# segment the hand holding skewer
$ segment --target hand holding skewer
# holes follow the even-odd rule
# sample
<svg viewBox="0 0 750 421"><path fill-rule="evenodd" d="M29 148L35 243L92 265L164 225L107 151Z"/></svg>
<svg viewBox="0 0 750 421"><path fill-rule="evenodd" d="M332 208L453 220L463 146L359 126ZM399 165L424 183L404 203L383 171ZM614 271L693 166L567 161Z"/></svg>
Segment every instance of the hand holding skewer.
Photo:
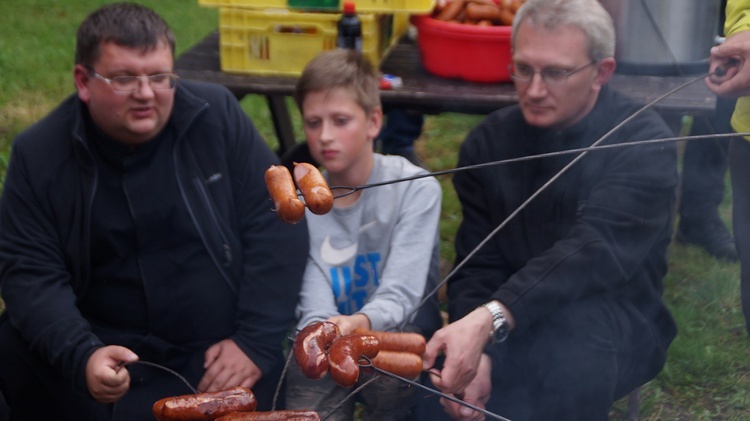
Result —
<svg viewBox="0 0 750 421"><path fill-rule="evenodd" d="M720 96L731 97L737 97L750 95L750 67L745 66L745 57L750 57L750 32L742 31L729 36L722 44L712 48L710 54L710 65L711 75L705 79L707 87L714 93Z"/></svg>

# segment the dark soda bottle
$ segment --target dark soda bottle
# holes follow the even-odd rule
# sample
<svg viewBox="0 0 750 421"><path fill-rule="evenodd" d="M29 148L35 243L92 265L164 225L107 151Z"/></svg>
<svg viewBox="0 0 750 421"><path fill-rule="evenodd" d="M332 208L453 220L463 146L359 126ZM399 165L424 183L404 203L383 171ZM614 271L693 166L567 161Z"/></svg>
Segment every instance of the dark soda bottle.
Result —
<svg viewBox="0 0 750 421"><path fill-rule="evenodd" d="M354 2L350 1L346 1L343 5L343 13L341 18L338 23L337 28L338 32L337 45L338 48L352 49L361 52L362 36L362 31L361 22L357 16Z"/></svg>

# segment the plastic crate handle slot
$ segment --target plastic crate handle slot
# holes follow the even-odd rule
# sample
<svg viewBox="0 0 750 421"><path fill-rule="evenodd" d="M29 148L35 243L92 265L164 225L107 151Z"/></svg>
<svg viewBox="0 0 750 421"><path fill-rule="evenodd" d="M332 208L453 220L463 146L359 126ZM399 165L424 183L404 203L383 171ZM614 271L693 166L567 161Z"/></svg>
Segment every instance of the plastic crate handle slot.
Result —
<svg viewBox="0 0 750 421"><path fill-rule="evenodd" d="M305 25L293 24L289 25L283 24L277 24L273 26L273 33L283 34L306 35L317 35L319 32L319 28L314 25Z"/></svg>

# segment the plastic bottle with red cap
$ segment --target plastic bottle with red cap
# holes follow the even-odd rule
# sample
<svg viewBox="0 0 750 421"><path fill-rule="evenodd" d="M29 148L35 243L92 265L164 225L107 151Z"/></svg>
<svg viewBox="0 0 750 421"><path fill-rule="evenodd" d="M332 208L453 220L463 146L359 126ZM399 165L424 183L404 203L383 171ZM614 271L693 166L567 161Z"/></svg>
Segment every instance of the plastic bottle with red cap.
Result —
<svg viewBox="0 0 750 421"><path fill-rule="evenodd" d="M337 47L342 48L355 50L361 52L362 40L362 27L361 22L356 13L355 4L353 1L346 1L343 5L343 14L337 25L338 34L337 41Z"/></svg>

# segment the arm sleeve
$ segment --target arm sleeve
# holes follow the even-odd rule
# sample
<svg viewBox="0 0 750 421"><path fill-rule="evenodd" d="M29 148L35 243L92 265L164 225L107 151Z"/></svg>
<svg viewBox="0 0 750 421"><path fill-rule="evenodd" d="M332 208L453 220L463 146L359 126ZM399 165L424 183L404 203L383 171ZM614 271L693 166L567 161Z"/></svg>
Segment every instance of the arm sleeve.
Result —
<svg viewBox="0 0 750 421"><path fill-rule="evenodd" d="M498 223L490 210L492 206L486 193L492 190L487 183L492 183L492 177L482 170L456 172L453 177L453 183L462 208L462 219L455 238L455 247L456 255L453 275L448 281L448 294L449 318L451 322L460 319L480 305L489 301L489 297L497 290L498 285L504 283L514 270L504 257L495 233ZM481 125L471 131L460 150L458 168L485 162L490 152L482 147L482 143L471 139L478 139L491 135L487 126ZM498 136L502 134L492 134Z"/></svg>
<svg viewBox="0 0 750 421"><path fill-rule="evenodd" d="M311 257L308 261L304 276L300 298L296 311L298 320L297 328L300 329L315 321L323 321L340 314L336 305L329 280L324 271Z"/></svg>
<svg viewBox="0 0 750 421"><path fill-rule="evenodd" d="M724 32L727 37L736 33L750 29L750 0L728 0L726 8L726 17L724 25Z"/></svg>
<svg viewBox="0 0 750 421"><path fill-rule="evenodd" d="M491 290L490 299L496 299L509 306L517 324L516 328L521 330L560 307L594 294L614 291L628 284L636 271L644 270L644 263L651 253L657 252L657 245L667 241L674 203L674 190L676 186L676 154L674 144L624 148L603 156L586 158L604 160L602 171L584 176L583 181L592 183L589 196L577 213L570 229L549 247L532 256L523 266L512 272L508 270L497 243L490 241L486 250L479 251L479 259L470 261L462 274L464 287L474 291L458 293L465 296L465 302ZM495 225L483 212L476 198L467 198L468 194L478 195L476 179L472 182L471 177L456 177L456 186L464 206L469 203L469 213L464 217L479 219L471 223L474 228L469 232L465 229L459 240L463 251L476 245ZM668 137L671 132L655 114L648 118L642 118L629 127L642 127L637 131L622 131L622 139L650 139ZM476 301L470 306L465 305L462 309L465 313L476 306ZM524 220L525 227L532 231L532 222ZM575 165L586 165L581 161Z"/></svg>
<svg viewBox="0 0 750 421"><path fill-rule="evenodd" d="M408 317L413 318L416 305L420 302L424 294L433 254L441 207L442 193L438 181L431 177L411 182L408 190L404 193L398 220L393 230L387 262L381 270L380 285L359 312L365 314L370 320L373 330L393 330Z"/></svg>
<svg viewBox="0 0 750 421"><path fill-rule="evenodd" d="M65 261L56 229L54 211L42 200L33 193L31 177L24 160L34 152L24 150L24 143L17 141L14 146L6 176L0 208L0 287L10 321L30 345L30 350L52 365L62 376L71 380L75 389L81 393L88 394L85 378L85 363L96 348L104 345L91 331L90 326L77 309L75 292L71 284L71 275Z"/></svg>

